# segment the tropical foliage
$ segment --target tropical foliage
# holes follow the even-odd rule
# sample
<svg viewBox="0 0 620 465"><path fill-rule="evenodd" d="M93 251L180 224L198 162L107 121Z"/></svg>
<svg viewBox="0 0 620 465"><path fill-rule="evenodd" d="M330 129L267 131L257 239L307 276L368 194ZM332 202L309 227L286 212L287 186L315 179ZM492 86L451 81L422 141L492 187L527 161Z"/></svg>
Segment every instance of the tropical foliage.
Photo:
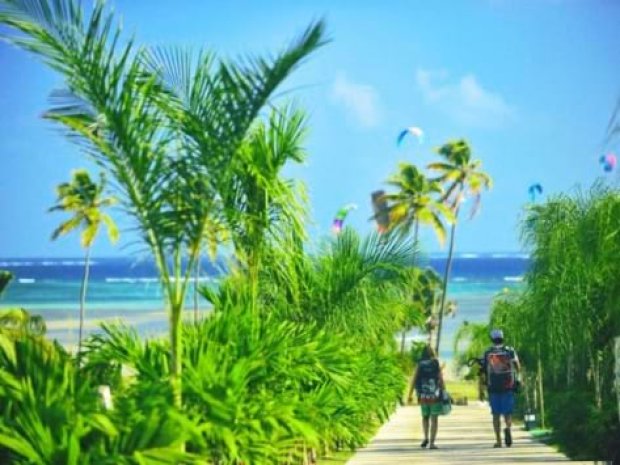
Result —
<svg viewBox="0 0 620 465"><path fill-rule="evenodd" d="M261 112L282 82L305 58L324 43L324 26L322 22L313 24L283 52L269 59L254 57L237 61L218 59L209 51L202 51L195 56L178 49L145 49L136 46L132 40L123 43L120 30L111 13L107 13L103 2L96 2L90 15L86 16L77 0L46 1L4 0L0 3L0 23L20 33L7 36L14 44L38 56L65 79L66 89L54 94L54 105L46 114L47 118L62 125L83 150L100 165L114 182L123 208L135 221L135 226L150 249L159 270L170 319L171 380L176 407L181 407L182 335L180 321L186 293L203 244L218 242L220 229L212 226L227 222L226 229L236 231L244 223L246 234L237 234L236 250L245 250L241 240L258 241L265 228L265 220L275 210L261 211L261 202L276 206L267 193L279 199L286 196L286 184L275 183L274 176L287 160L298 158L298 152L286 143L298 140L299 119L284 117L288 132L281 132L276 124L260 125ZM278 152L267 158L254 157L257 150ZM250 253L245 259L251 271L256 269ZM256 159L264 166L247 165L243 162ZM272 171L262 172L273 161ZM248 207L238 211L240 203Z"/></svg>
<svg viewBox="0 0 620 465"><path fill-rule="evenodd" d="M490 325L504 328L507 337L518 349L526 374L527 394L532 405L536 396L536 406L553 427L561 444L572 456L596 459L618 459L620 431L613 375L613 339L620 334L620 243L620 191L598 183L587 192L580 191L573 195L558 195L541 205L530 206L526 213L522 229L524 242L531 252L532 265L527 277L524 295L509 294L495 302Z"/></svg>
<svg viewBox="0 0 620 465"><path fill-rule="evenodd" d="M6 288L13 278L13 274L11 272L3 270L0 270L0 295L1 297L3 293Z"/></svg>
<svg viewBox="0 0 620 465"><path fill-rule="evenodd" d="M464 377L467 380L475 380L477 383L477 392L479 400L486 400L487 389L485 383L485 378L481 370L480 360L489 345L490 325L483 323L471 323L465 320L458 329L454 337L453 344L453 348L457 370L465 370Z"/></svg>
<svg viewBox="0 0 620 465"><path fill-rule="evenodd" d="M414 227L414 242L417 243L418 229L420 223L431 226L442 245L445 241L446 235L444 221L450 224L454 221L454 213L439 199L444 192L440 183L428 179L412 164L400 163L399 172L388 179L388 184L396 189L395 193L384 195L385 199L389 202L390 223L392 227L402 227L407 233Z"/></svg>
<svg viewBox="0 0 620 465"><path fill-rule="evenodd" d="M73 1L3 1L0 12L0 22L23 33L9 38L16 44L36 54L63 75L68 89L57 94L46 117L63 125L112 180L123 209L130 214L157 262L170 316L170 338L142 340L131 327L107 326L86 341L82 363L75 364L70 354L42 338L6 339L2 345L0 451L10 463L140 463L286 464L303 463L318 452L361 445L395 406L405 383L393 335L405 319L417 321L416 311L401 304L409 283L405 273L415 253L411 242L396 233L362 239L349 229L311 254L304 249L304 188L280 175L285 165L303 161L304 114L290 106L275 106L269 101L279 85L301 61L324 42L324 24L314 24L287 49L273 59L223 60L206 51L193 56L180 50L138 48L131 42L123 45L113 19L98 2L88 19ZM200 290L213 306L212 316L190 325L180 322L185 294L201 254L207 251L214 257L221 243L235 252L227 276L217 287ZM107 385L113 400L101 401ZM268 102L273 110L261 112Z"/></svg>
<svg viewBox="0 0 620 465"><path fill-rule="evenodd" d="M492 182L490 176L481 170L481 161L473 159L470 147L465 140L449 141L436 150L442 161L430 163L427 167L432 173L437 173L437 177L427 178L414 164L400 163L398 172L388 179L388 184L397 191L384 195L384 199L389 202L389 214L390 228L396 228L405 233L409 233L413 227L414 244L417 244L420 224L431 226L443 246L446 236L446 223L451 225L449 250L441 290L438 294L440 299L439 309L435 311L434 301L425 307L433 310L427 320L426 327L429 331L431 343L436 329L435 347L439 350L443 317L447 313L454 313L456 302L447 300L448 284L451 267L456 227L462 201L468 196L473 196L475 200L470 214L473 218L479 207L482 190L491 188ZM414 286L419 287L427 286L430 282L422 280ZM405 332L411 326L406 324L403 330L403 348ZM419 277L424 276L418 272ZM414 295L414 300L419 298Z"/></svg>
<svg viewBox="0 0 620 465"><path fill-rule="evenodd" d="M273 282L273 286L261 286L257 297L250 275L233 271L217 290L202 289L214 305L214 316L184 327L183 378L183 408L172 409L173 392L167 379L172 369L169 339L142 340L132 328L103 325L103 333L92 335L85 343L83 366L77 366L61 347L29 337L2 344L0 390L3 409L0 424L0 453L11 463L157 463L241 463L266 464L303 463L309 456L363 444L394 407L405 385L393 335L401 319L399 302L407 281L402 278L413 253L412 244L397 235L362 239L348 229L314 255L306 255L301 248L295 256L275 245L266 255L289 257L289 261L264 261L275 266L261 266L261 282ZM114 406L107 410L97 394L100 385L110 386ZM186 452L179 452L183 442Z"/></svg>

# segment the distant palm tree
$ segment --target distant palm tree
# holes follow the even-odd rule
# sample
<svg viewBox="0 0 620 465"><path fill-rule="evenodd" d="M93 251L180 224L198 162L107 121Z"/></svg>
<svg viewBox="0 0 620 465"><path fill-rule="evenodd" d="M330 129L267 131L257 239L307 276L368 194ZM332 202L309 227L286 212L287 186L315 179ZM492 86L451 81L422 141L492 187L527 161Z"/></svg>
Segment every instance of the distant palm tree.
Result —
<svg viewBox="0 0 620 465"><path fill-rule="evenodd" d="M0 270L0 296L1 296L5 289L13 278L13 274L11 272L3 270Z"/></svg>
<svg viewBox="0 0 620 465"><path fill-rule="evenodd" d="M483 381L482 373L480 373L480 365L474 361L481 357L488 346L489 342L488 336L491 326L487 323L471 323L466 320L459 327L454 337L453 345L453 349L457 362L458 369L469 365L471 369L470 374L476 377L477 383L479 400L485 400L485 387Z"/></svg>
<svg viewBox="0 0 620 465"><path fill-rule="evenodd" d="M479 209L482 189L489 189L492 185L492 178L481 170L481 161L472 159L471 149L465 140L449 141L438 149L438 153L445 161L428 164L428 169L439 172L439 177L433 180L448 186L442 199L450 208L454 214L454 221L451 226L449 252L444 274L443 287L439 316L436 345L436 350L439 351L443 317L447 294L447 286L451 268L455 233L461 202L468 196L473 196L475 200L471 210L470 218L474 216Z"/></svg>
<svg viewBox="0 0 620 465"><path fill-rule="evenodd" d="M414 244L417 246L420 223L430 225L437 236L440 243L445 243L446 232L442 217L450 224L454 221L453 211L437 198L443 193L441 183L427 179L414 164L400 163L398 173L388 178L388 184L398 189L396 193L384 195L384 199L390 202L389 211L390 227L402 227L404 231L408 233L414 227Z"/></svg>
<svg viewBox="0 0 620 465"><path fill-rule="evenodd" d="M110 216L101 209L112 206L117 203L115 197L103 197L106 182L103 174L101 174L99 183L94 183L86 170L75 170L72 174L71 181L57 186L57 204L48 211L59 211L71 213L72 217L65 221L55 229L52 235L52 241L79 228L82 229L80 237L81 246L85 249L85 259L84 272L80 294L80 308L78 346L78 362L80 357L83 333L86 294L89 275L91 249L102 224L105 224L110 241L114 243L119 239L119 233L118 228Z"/></svg>
<svg viewBox="0 0 620 465"><path fill-rule="evenodd" d="M413 236L414 246L417 250L420 223L431 226L441 244L445 242L446 232L442 217L450 224L455 220L453 212L443 203L438 198L443 192L441 184L426 178L415 165L407 163L400 163L399 171L388 179L388 184L398 189L396 193L384 195L384 199L390 203L389 212L390 228L400 227L405 234L409 233L413 226L414 231ZM404 353L404 343L406 328L404 328L402 336L401 349Z"/></svg>

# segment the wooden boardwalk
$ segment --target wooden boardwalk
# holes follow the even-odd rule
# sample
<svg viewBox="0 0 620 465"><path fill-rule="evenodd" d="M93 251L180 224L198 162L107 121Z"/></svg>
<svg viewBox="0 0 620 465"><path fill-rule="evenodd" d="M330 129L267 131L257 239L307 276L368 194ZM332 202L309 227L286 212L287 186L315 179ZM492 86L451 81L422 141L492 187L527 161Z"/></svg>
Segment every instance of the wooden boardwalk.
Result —
<svg viewBox="0 0 620 465"><path fill-rule="evenodd" d="M478 403L466 407L454 406L451 415L439 417L439 429L436 445L440 448L436 450L423 449L419 446L423 438L419 406L400 407L382 427L368 446L360 450L348 461L346 465L363 465L422 464L437 465L460 464L500 464L504 465L529 464L541 464L563 462L590 464L595 462L572 462L549 446L532 440L529 435L518 426L513 426L513 446L508 448L493 449L494 435L488 406Z"/></svg>

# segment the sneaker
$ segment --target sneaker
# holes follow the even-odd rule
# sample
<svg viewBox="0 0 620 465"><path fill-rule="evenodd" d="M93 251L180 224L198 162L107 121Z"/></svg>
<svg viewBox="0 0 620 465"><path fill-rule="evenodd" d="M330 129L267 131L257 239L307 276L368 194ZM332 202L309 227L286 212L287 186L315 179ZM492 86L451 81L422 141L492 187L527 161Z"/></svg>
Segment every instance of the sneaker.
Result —
<svg viewBox="0 0 620 465"><path fill-rule="evenodd" d="M420 445L420 447L425 448L426 448L428 444L428 440L426 438Z"/></svg>
<svg viewBox="0 0 620 465"><path fill-rule="evenodd" d="M434 444L430 445L429 449L437 449L439 448L435 445Z"/></svg>
<svg viewBox="0 0 620 465"><path fill-rule="evenodd" d="M509 428L505 428L504 431L504 435L505 443L507 447L511 447L512 443L512 440L511 431Z"/></svg>
<svg viewBox="0 0 620 465"><path fill-rule="evenodd" d="M492 446L495 448L500 448L502 447L501 443L496 443Z"/></svg>

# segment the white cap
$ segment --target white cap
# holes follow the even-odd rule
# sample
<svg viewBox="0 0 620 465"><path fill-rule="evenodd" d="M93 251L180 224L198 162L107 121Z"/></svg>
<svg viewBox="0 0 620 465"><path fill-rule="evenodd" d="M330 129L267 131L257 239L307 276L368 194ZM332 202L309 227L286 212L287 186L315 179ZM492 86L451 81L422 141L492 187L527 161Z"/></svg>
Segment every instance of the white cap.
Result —
<svg viewBox="0 0 620 465"><path fill-rule="evenodd" d="M492 329L490 333L490 338L493 340L500 339L504 339L503 331L500 329Z"/></svg>

